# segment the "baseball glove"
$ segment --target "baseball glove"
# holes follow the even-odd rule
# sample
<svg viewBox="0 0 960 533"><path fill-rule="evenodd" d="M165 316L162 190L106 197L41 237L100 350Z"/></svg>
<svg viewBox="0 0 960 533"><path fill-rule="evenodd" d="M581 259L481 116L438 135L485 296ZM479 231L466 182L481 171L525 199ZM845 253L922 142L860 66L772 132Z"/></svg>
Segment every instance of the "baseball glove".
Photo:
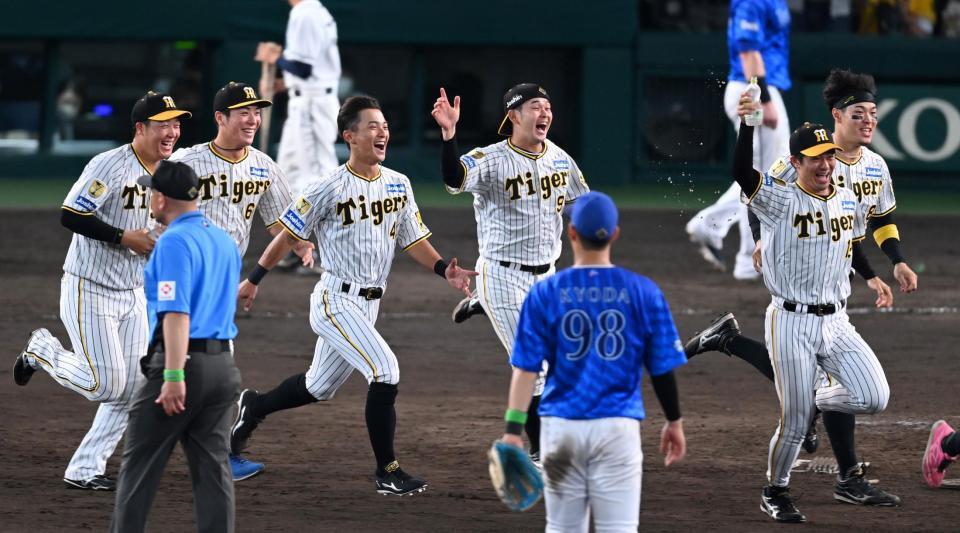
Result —
<svg viewBox="0 0 960 533"><path fill-rule="evenodd" d="M493 486L499 497L511 510L518 511L527 510L539 501L543 492L543 481L539 469L535 466L526 452L520 448L498 440L493 443L488 453L490 475Z"/></svg>

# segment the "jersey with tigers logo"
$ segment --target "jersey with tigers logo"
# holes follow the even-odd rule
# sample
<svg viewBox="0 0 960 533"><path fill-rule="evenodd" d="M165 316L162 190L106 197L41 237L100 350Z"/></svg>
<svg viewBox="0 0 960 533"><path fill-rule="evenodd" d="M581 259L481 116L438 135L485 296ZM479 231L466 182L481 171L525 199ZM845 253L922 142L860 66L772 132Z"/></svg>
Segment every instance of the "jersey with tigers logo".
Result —
<svg viewBox="0 0 960 533"><path fill-rule="evenodd" d="M890 171L883 157L863 145L860 157L854 162L849 164L837 157L832 179L836 185L852 190L857 197L858 201L866 203L870 206L869 216L878 217L889 213L896 209L896 201ZM790 164L788 155L776 160L767 173L772 177L790 183L797 180L797 170Z"/></svg>
<svg viewBox="0 0 960 533"><path fill-rule="evenodd" d="M368 178L356 173L347 163L306 187L304 192L287 207L279 221L288 231L301 240L309 240L313 232L317 234L321 262L327 272L336 277L365 286L385 287L397 245L404 251L432 235L422 221L409 179L403 174L381 166L377 176Z"/></svg>
<svg viewBox="0 0 960 533"><path fill-rule="evenodd" d="M237 244L242 257L248 247L253 215L257 211L267 228L276 223L284 209L292 201L288 181L277 164L266 154L252 147L247 147L246 155L237 161L232 160L219 153L210 142L179 150L172 155L170 160L182 162L192 167L199 177L199 208L208 219L229 234Z"/></svg>
<svg viewBox="0 0 960 533"><path fill-rule="evenodd" d="M139 177L149 173L130 143L119 147L97 155L88 164L65 198L61 208L80 215L95 216L105 223L123 230L134 230L154 227L156 223L149 213L149 191L136 183ZM132 254L128 249L120 245L97 240L74 233L63 267L64 272L113 289L132 289L143 286L143 269L146 258Z"/></svg>
<svg viewBox="0 0 960 533"><path fill-rule="evenodd" d="M565 204L588 192L589 188L576 162L563 150L548 140L540 153L527 152L506 140L495 144L473 150L459 159L465 171L465 178L459 189L446 187L451 194L458 194L465 191L473 193L480 257L495 261L505 261L526 265L543 265L557 261L561 252L562 212Z"/></svg>
<svg viewBox="0 0 960 533"><path fill-rule="evenodd" d="M850 280L848 274L851 267L853 242L864 239L869 204L857 201L856 195L849 189L834 186L828 195L822 196L806 190L797 182L788 183L767 173L750 197L749 204L761 222L762 258L763 280L773 296L792 302L809 305L815 305L840 302L850 295Z"/></svg>

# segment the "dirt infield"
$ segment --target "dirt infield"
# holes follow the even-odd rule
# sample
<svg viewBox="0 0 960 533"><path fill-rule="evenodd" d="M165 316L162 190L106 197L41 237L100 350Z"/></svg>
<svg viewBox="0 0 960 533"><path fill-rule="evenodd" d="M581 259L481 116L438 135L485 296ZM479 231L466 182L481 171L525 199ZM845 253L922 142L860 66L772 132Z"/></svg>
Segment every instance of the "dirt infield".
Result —
<svg viewBox="0 0 960 533"><path fill-rule="evenodd" d="M267 463L265 474L237 485L238 531L542 531L543 504L526 513L508 513L489 487L484 454L489 443L500 434L509 374L503 351L485 317L454 326L448 312L460 297L436 277L402 256L396 260L378 325L401 361L397 448L404 468L429 480L429 491L410 498L381 498L372 488L373 461L363 420L364 382L353 376L333 401L272 415L252 438L250 458ZM859 420L859 451L873 466L869 476L902 497L905 505L896 509L868 509L834 502L830 475L798 472L791 485L811 523L802 527L833 531L946 531L960 528L960 491L926 490L918 467L930 424L940 417L960 425L956 378L960 375L957 264L960 259L960 240L947 236L947 228L960 226L958 218L902 216L899 221L907 255L920 272L920 293L896 296L895 313L870 312L872 298L860 280L850 303L852 320L884 364L893 394L888 410ZM0 531L105 531L113 507L112 494L66 490L60 481L67 461L91 422L95 407L39 373L25 389L14 385L9 369L32 328L46 327L69 343L58 317L60 268L70 238L54 211L1 211L0 256L4 292L0 320L0 402L6 409L0 436L0 463L5 469L0 485ZM690 455L681 466L666 471L656 447L662 416L651 390L645 390L649 419L644 425L645 465L641 528L648 531L763 531L775 526L759 509L768 441L775 427L779 409L773 386L746 364L718 353L697 357L678 374ZM701 328L718 312L734 310L747 334L760 335L768 294L761 284L734 282L731 276L711 271L685 239L682 227L689 214L668 211L624 212L622 238L615 252L615 262L646 274L661 285L670 302L683 338ZM308 367L315 339L308 323L308 296L315 279L271 274L253 313L238 317L237 359L246 386L263 390ZM192 531L192 499L185 461L179 448L174 454L152 511L151 531ZM476 258L474 219L470 211L432 209L423 218L435 231L432 241L443 254L457 254L468 265ZM892 283L889 264L871 244L869 254L878 272ZM256 257L266 244L265 233L258 229L247 258ZM107 467L112 476L119 469L118 453ZM826 441L816 456L830 456Z"/></svg>

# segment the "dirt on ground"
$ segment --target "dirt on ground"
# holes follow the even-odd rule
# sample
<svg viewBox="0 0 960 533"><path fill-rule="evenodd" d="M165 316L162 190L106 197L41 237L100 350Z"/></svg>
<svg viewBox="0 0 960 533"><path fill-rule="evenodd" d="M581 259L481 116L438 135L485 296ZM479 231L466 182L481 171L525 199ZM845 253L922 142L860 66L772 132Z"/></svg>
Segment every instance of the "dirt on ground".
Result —
<svg viewBox="0 0 960 533"><path fill-rule="evenodd" d="M252 437L248 458L266 463L265 473L236 485L237 531L535 531L544 529L543 503L524 513L510 513L495 496L488 478L485 451L500 434L510 372L505 353L484 316L455 326L449 314L461 295L406 257L396 258L377 326L399 357L401 370L396 447L403 468L429 481L428 491L408 498L380 497L373 487L374 462L364 423L365 381L354 374L333 400L271 415ZM926 489L919 468L930 425L940 417L960 425L956 379L960 374L957 269L960 241L944 235L960 225L957 217L901 216L898 221L907 257L920 276L920 291L909 295L897 294L892 312L875 312L869 289L858 279L849 305L851 320L882 361L893 394L886 412L857 420L858 453L872 464L869 476L904 499L901 508L867 508L838 503L832 498L833 477L817 473L795 473L791 486L810 522L801 528L829 531L956 531L960 517L960 491ZM0 481L0 531L105 531L113 508L113 494L66 490L61 480L66 464L92 420L96 405L61 387L40 371L25 388L14 385L10 368L32 329L44 326L70 345L59 317L59 280L70 233L59 225L56 210L1 212L0 255L4 304L0 310L0 352L8 355L0 371L0 403L8 408L0 432L0 462L6 469ZM769 440L778 422L779 406L773 385L746 363L716 352L696 357L677 372L689 452L685 462L666 470L657 446L663 416L648 384L644 384L648 419L643 425L644 466L641 529L652 531L766 531L778 526L759 510ZM730 274L711 270L688 241L682 227L690 214L673 211L624 211L614 262L649 276L664 289L683 338L702 328L718 313L734 310L745 333L762 338L763 313L770 296L760 282L735 282ZM272 273L265 281L254 311L237 316L236 358L246 387L266 390L310 365L315 339L308 322L308 296L317 278ZM151 513L150 531L193 531L193 503L187 466L179 447L172 456ZM474 215L465 209L429 209L423 217L435 232L431 242L447 257L455 255L471 266L477 255ZM869 255L877 271L893 286L890 263L869 243ZM266 245L266 233L258 227L246 259L248 267ZM113 477L120 465L119 448L107 467ZM818 453L800 458L832 456L825 438ZM725 252L731 265L736 242L728 239ZM566 246L561 265L571 261Z"/></svg>

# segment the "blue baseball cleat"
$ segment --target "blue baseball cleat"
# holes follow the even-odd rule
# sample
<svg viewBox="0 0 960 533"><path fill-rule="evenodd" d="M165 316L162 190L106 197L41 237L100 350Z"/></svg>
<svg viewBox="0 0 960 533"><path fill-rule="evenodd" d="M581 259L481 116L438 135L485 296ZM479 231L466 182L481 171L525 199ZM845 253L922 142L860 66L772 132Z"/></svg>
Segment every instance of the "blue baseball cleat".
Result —
<svg viewBox="0 0 960 533"><path fill-rule="evenodd" d="M230 455L230 464L234 482L245 480L255 476L263 472L265 468L264 464L250 461L238 455Z"/></svg>

